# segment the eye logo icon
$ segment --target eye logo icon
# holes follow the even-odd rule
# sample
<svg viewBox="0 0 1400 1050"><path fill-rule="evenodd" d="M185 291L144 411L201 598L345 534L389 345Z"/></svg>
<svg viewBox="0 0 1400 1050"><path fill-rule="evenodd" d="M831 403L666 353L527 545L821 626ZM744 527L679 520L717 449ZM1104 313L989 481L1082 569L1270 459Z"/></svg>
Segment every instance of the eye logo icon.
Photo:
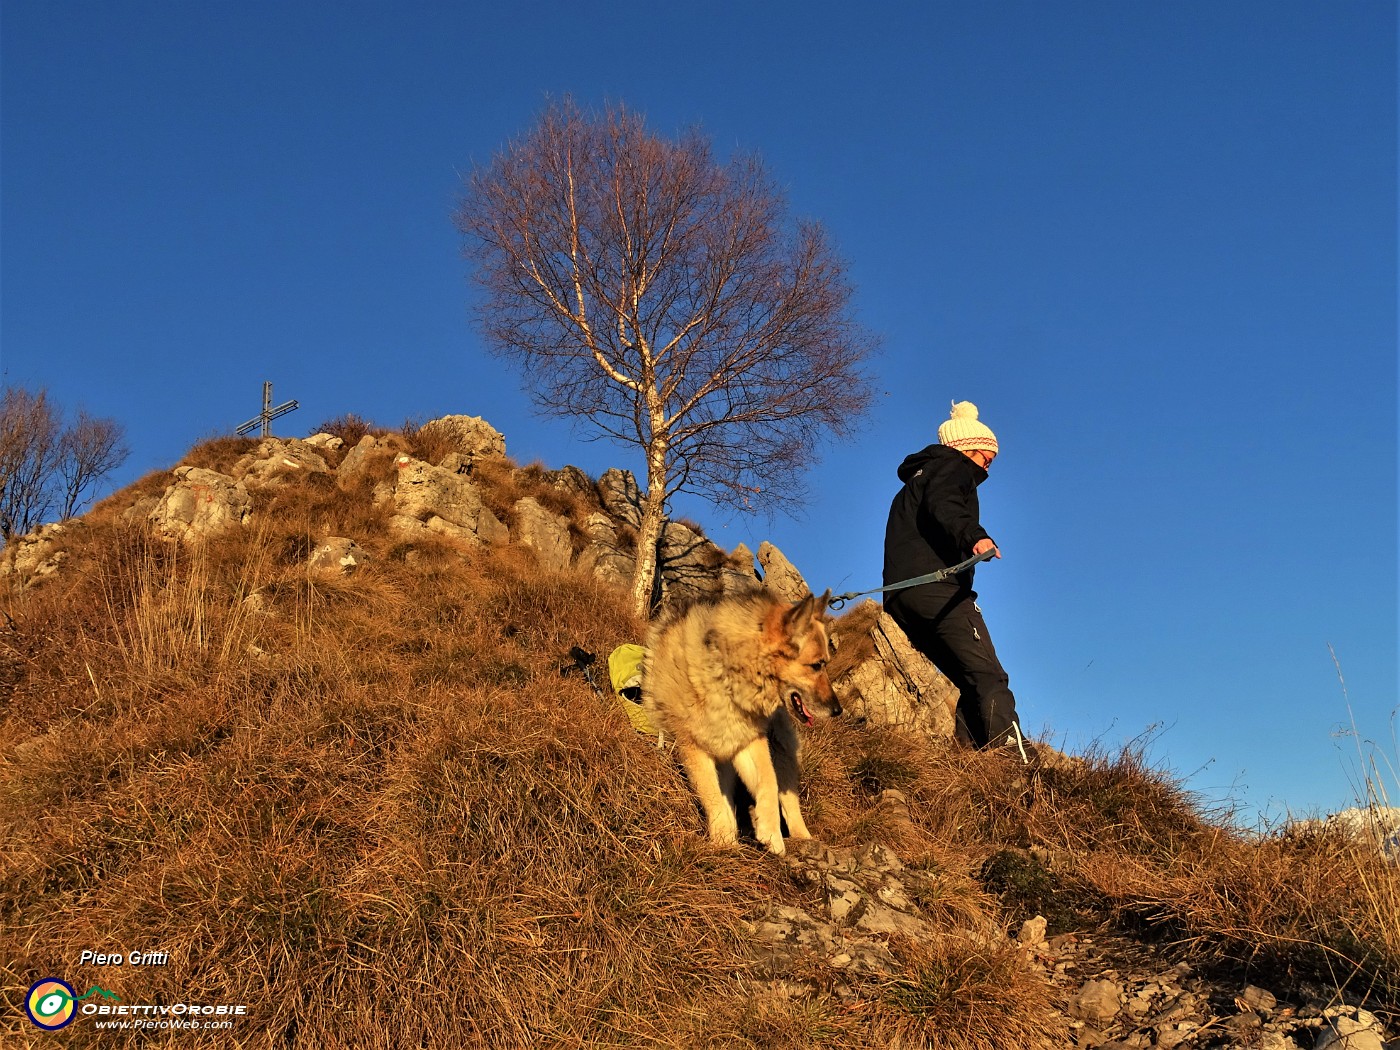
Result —
<svg viewBox="0 0 1400 1050"><path fill-rule="evenodd" d="M58 1030L72 1023L76 1014L74 989L68 984L56 978L45 978L32 985L26 997L25 1005L28 1016L35 1025L46 1030Z"/></svg>

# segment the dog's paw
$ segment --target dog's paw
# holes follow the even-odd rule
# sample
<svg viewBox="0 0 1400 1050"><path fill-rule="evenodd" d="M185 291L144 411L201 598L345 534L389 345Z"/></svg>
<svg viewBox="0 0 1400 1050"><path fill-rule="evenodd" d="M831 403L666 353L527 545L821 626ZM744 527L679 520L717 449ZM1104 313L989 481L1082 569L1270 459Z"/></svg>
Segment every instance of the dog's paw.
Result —
<svg viewBox="0 0 1400 1050"><path fill-rule="evenodd" d="M785 846L783 837L776 833L770 836L757 835L758 840L772 855L782 855L785 851Z"/></svg>
<svg viewBox="0 0 1400 1050"><path fill-rule="evenodd" d="M736 848L739 844L738 830L736 825L711 827L709 831L709 839L714 845L730 848Z"/></svg>

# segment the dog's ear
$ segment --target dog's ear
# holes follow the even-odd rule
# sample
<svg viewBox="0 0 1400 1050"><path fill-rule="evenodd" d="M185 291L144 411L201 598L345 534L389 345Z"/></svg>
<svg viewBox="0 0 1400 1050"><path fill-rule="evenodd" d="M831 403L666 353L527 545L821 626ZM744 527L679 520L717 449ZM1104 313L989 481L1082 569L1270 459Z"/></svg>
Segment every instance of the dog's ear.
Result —
<svg viewBox="0 0 1400 1050"><path fill-rule="evenodd" d="M794 603L785 616L785 623L789 630L800 629L812 619L819 619L825 614L827 606L831 599L831 592L829 588L819 597L809 594L798 602Z"/></svg>
<svg viewBox="0 0 1400 1050"><path fill-rule="evenodd" d="M809 593L806 597L792 604L783 619L785 629L791 634L802 631L810 620L816 608L816 599Z"/></svg>

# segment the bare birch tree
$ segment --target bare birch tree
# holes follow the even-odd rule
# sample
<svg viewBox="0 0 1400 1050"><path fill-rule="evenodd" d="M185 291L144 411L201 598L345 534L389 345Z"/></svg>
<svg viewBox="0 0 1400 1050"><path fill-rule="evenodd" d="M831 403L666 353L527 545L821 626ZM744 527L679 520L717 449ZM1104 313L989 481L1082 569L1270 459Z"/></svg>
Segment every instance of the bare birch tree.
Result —
<svg viewBox="0 0 1400 1050"><path fill-rule="evenodd" d="M491 350L519 365L539 412L578 419L601 435L642 449L646 470L632 597L639 616L649 612L668 497L682 489L743 510L798 505L800 475L822 437L847 437L871 398L861 364L874 348L874 338L855 321L847 272L818 223L790 219L785 199L757 157L743 155L719 164L698 129L668 139L647 129L643 117L620 106L589 113L567 101L549 106L532 129L471 174L456 219L482 291L478 318Z"/></svg>

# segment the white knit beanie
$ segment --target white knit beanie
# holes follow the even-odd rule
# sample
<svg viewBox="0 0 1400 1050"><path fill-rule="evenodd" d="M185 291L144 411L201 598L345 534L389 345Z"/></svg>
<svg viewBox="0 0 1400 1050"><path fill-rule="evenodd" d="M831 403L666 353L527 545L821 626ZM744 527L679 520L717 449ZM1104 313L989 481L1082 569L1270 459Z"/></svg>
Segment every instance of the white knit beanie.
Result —
<svg viewBox="0 0 1400 1050"><path fill-rule="evenodd" d="M938 439L943 444L962 451L980 450L998 453L998 439L989 428L978 420L978 409L973 403L965 401L952 404L951 417L938 428Z"/></svg>

